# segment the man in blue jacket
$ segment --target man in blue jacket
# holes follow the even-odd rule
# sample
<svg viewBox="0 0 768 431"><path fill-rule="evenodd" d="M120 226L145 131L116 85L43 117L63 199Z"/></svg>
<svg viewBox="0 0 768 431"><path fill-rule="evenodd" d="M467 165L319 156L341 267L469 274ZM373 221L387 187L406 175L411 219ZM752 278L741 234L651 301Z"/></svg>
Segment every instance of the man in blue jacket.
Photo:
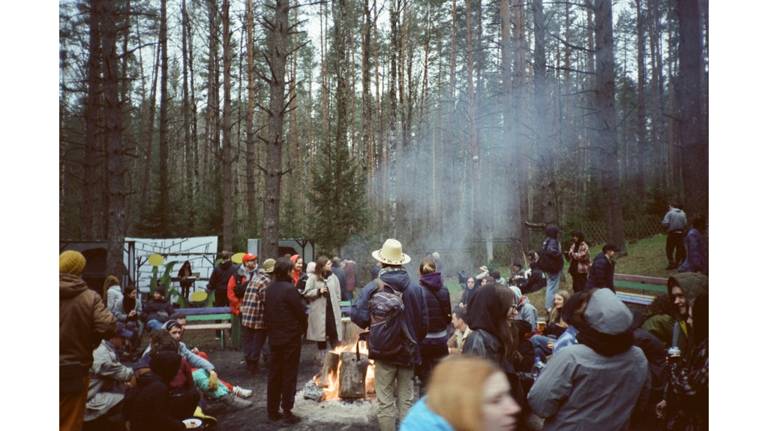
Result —
<svg viewBox="0 0 768 431"><path fill-rule="evenodd" d="M374 251L371 256L383 265L377 279L372 281L365 286L351 310L351 320L363 329L369 328L371 322L369 312L369 300L376 289L378 279L401 294L404 307L405 326L409 338L418 344L425 338L428 326L428 315L424 297L418 284L411 281L403 266L410 261L410 257L402 251L402 244L394 239L387 239L381 249ZM396 431L396 419L402 421L410 407L414 396L413 379L415 366L421 363L419 348L405 349L392 358L376 359L375 385L377 400L377 416L381 431Z"/></svg>
<svg viewBox="0 0 768 431"><path fill-rule="evenodd" d="M596 288L608 288L615 292L614 281L614 274L615 264L612 259L619 248L612 244L607 244L602 248L602 252L597 255L593 261L588 274L587 289Z"/></svg>

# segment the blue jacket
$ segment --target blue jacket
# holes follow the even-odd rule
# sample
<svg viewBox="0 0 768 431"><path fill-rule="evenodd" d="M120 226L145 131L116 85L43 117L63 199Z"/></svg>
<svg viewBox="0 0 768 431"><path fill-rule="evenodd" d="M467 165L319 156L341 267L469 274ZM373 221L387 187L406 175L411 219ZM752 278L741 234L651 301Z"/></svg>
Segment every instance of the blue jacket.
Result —
<svg viewBox="0 0 768 431"><path fill-rule="evenodd" d="M691 228L684 239L684 241L686 252L686 257L684 261L678 269L679 272L698 272L707 273L707 245L704 237L698 229Z"/></svg>
<svg viewBox="0 0 768 431"><path fill-rule="evenodd" d="M399 431L453 431L454 429L445 419L436 413L429 409L426 403L426 398L423 397L409 410L400 427Z"/></svg>
<svg viewBox="0 0 768 431"><path fill-rule="evenodd" d="M588 289L595 288L609 288L615 292L614 283L614 264L605 254L601 252L595 258L590 268L587 286Z"/></svg>
<svg viewBox="0 0 768 431"><path fill-rule="evenodd" d="M412 282L404 268L383 268L379 276L382 281L403 294L403 300L405 308L406 327L413 339L419 344L425 338L428 326L428 316L427 307L420 286ZM361 328L366 329L370 326L370 322L368 302L372 293L376 288L376 280L370 282L363 288L351 309L350 317L352 321ZM415 349L411 357L402 359L410 365L419 365L421 361L419 349Z"/></svg>

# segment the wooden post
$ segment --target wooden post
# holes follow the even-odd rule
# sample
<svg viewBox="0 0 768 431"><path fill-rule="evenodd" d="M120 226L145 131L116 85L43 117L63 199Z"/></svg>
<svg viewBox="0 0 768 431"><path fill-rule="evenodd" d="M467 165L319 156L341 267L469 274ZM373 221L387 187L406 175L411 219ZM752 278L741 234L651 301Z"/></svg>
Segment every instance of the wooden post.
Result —
<svg viewBox="0 0 768 431"><path fill-rule="evenodd" d="M365 378L368 365L368 357L364 354L360 354L358 359L358 353L354 352L341 352L341 365L339 371L339 397L343 399L360 399L365 397L366 393Z"/></svg>
<svg viewBox="0 0 768 431"><path fill-rule="evenodd" d="M357 343L359 335L362 330L360 327L353 323L349 317L344 317L341 319L342 323L342 345Z"/></svg>
<svg viewBox="0 0 768 431"><path fill-rule="evenodd" d="M330 376L336 374L338 369L339 361L339 354L335 352L331 351L327 351L323 363L323 367L320 376L320 380L318 385L323 388L328 387L329 385Z"/></svg>

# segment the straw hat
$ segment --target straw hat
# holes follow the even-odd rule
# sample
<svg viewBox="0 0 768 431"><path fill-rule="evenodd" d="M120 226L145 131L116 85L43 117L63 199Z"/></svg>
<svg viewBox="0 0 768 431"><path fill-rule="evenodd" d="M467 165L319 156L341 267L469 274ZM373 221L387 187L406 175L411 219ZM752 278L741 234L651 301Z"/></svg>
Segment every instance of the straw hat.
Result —
<svg viewBox="0 0 768 431"><path fill-rule="evenodd" d="M269 273L270 274L274 272L276 262L275 259L270 258L265 260L262 264L262 269L265 273Z"/></svg>
<svg viewBox="0 0 768 431"><path fill-rule="evenodd" d="M387 239L384 243L381 249L372 252L372 257L376 260L384 264L391 265L403 265L409 263L411 259L408 255L402 252L402 246L400 242L394 239Z"/></svg>

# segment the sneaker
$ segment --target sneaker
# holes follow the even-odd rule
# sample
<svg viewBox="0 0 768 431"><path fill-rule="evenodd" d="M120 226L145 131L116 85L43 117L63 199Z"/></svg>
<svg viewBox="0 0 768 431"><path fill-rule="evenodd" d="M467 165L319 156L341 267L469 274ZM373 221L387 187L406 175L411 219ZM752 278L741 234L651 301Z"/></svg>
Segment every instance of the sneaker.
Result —
<svg viewBox="0 0 768 431"><path fill-rule="evenodd" d="M268 413L268 417L270 421L278 421L284 418L283 414L279 413Z"/></svg>
<svg viewBox="0 0 768 431"><path fill-rule="evenodd" d="M223 398L223 403L229 407L233 409L238 410L248 408L254 404L252 402L244 400L238 397L233 394L229 394Z"/></svg>
<svg viewBox="0 0 768 431"><path fill-rule="evenodd" d="M301 418L295 415L290 411L288 411L283 413L284 421L289 424L295 424L301 421Z"/></svg>
<svg viewBox="0 0 768 431"><path fill-rule="evenodd" d="M237 397L244 398L248 398L252 396L253 391L248 389L243 388L238 386L234 386L232 391Z"/></svg>

